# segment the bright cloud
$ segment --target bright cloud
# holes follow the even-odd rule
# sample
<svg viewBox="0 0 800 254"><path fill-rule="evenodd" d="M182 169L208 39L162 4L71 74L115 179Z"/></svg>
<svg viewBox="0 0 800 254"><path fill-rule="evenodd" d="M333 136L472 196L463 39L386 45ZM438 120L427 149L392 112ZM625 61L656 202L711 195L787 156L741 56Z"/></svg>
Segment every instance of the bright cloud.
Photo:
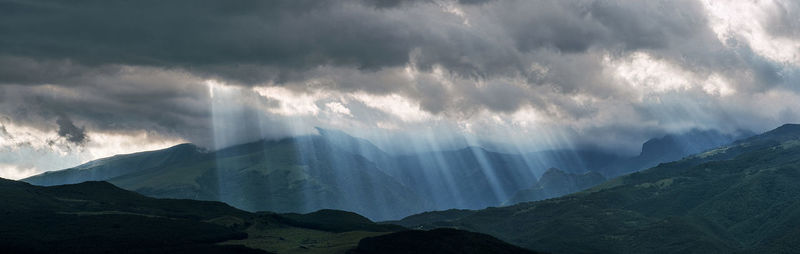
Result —
<svg viewBox="0 0 800 254"><path fill-rule="evenodd" d="M757 53L773 61L790 64L800 67L800 38L788 38L771 35L767 30L767 20L781 11L785 6L791 4L784 1L770 0L745 1L733 0L702 0L703 5L707 9L711 27L721 41L725 42L731 39L742 39Z"/></svg>

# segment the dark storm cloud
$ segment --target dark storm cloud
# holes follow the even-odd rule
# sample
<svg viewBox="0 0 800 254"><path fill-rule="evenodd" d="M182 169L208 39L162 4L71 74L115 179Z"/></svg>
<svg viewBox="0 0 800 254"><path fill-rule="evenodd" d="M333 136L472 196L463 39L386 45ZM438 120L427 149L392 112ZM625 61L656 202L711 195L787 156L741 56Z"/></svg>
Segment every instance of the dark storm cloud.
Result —
<svg viewBox="0 0 800 254"><path fill-rule="evenodd" d="M56 121L58 127L57 134L61 137L72 143L77 145L81 145L87 142L88 140L86 133L85 127L77 127L69 118L65 116L60 116Z"/></svg>
<svg viewBox="0 0 800 254"><path fill-rule="evenodd" d="M8 132L6 128L3 124L0 124L0 137L7 139L11 139L13 138Z"/></svg>
<svg viewBox="0 0 800 254"><path fill-rule="evenodd" d="M63 113L93 131L148 130L209 144L213 116L206 78L241 86L273 84L301 91L363 92L381 95L395 93L417 101L423 110L440 115L462 117L484 110L507 114L529 104L554 118L573 120L588 119L600 112L597 105L574 98L582 96L595 100L631 102L637 100L620 81L609 76L608 62L623 59L634 52L645 52L654 59L670 63L703 77L716 73L735 81L732 85L737 91L758 92L787 83L778 65L754 53L748 46L727 47L710 28L702 5L696 1L582 0L556 1L484 0L360 0L212 1L208 0L144 1L90 0L68 1L44 0L0 1L0 113L27 125L46 126ZM797 38L797 3L784 3L767 27L773 33ZM251 107L276 108L276 102L250 96ZM258 108L246 108L242 117L255 118ZM417 72L411 81L402 70L407 67ZM254 123L244 123L251 129L259 129ZM381 120L386 115L368 112Z"/></svg>
<svg viewBox="0 0 800 254"><path fill-rule="evenodd" d="M188 69L208 76L219 76L246 83L254 83L275 80L303 79L305 70L325 65L346 66L363 70L374 70L408 64L411 51L420 50L416 64L427 69L436 63L465 76L481 77L525 71L528 64L518 53L544 47L566 52L583 52L594 45L631 49L664 47L673 40L683 40L702 29L703 21L698 4L686 1L461 1L472 5L462 5L467 14L487 14L488 20L474 19L471 28L460 25L458 18L441 12L435 1L416 1L412 4L402 4L407 1L80 1L68 2L40 0L3 2L0 11L0 54L45 59L67 60L90 66L114 64L141 65ZM509 37L515 42L513 47L495 39ZM501 24L494 24L492 19L499 19ZM375 9L374 5L388 7ZM511 34L502 34L507 29Z"/></svg>
<svg viewBox="0 0 800 254"><path fill-rule="evenodd" d="M542 47L551 47L562 52L583 52L593 46L624 49L659 48L668 46L671 41L688 39L706 28L702 7L694 1L524 1L512 4L498 5L504 15L497 15L511 31L520 50L526 51Z"/></svg>
<svg viewBox="0 0 800 254"><path fill-rule="evenodd" d="M321 66L342 66L367 71L407 65L411 51L420 50L420 56L416 64L425 70L438 63L465 76L487 76L503 71L515 71L525 67L516 58L514 50L497 46L494 41L485 39L486 34L476 34L463 29L458 18L441 13L440 6L431 1L416 1L406 4L399 4L406 1L248 1L241 2L181 1L170 2L158 1L82 1L66 3L57 1L33 1L29 2L5 2L0 10L0 35L0 54L50 62L57 61L94 67L114 64L151 66L186 69L198 74L242 83L283 82L307 78L306 71ZM7 81L35 82L36 75L13 73ZM485 1L468 1L464 4L481 4ZM28 61L27 67L38 67ZM67 75L69 70L55 74ZM374 8L375 4L387 8ZM49 73L42 78L53 76Z"/></svg>
<svg viewBox="0 0 800 254"><path fill-rule="evenodd" d="M47 80L39 86L21 85L0 85L0 115L9 117L16 124L31 126L44 130L48 130L53 120L67 114L71 120L86 124L91 131L120 132L144 130L201 141L202 137L209 135L210 104L208 100L208 89L200 80L194 79L186 73L165 71L149 68L114 67L107 71L96 71L72 75L55 74L51 77L40 77ZM43 68L39 72L51 74L59 70ZM77 69L87 68L83 66L72 66ZM64 79L53 78L59 76Z"/></svg>
<svg viewBox="0 0 800 254"><path fill-rule="evenodd" d="M419 35L405 36L394 34L390 20L381 19L379 11L365 11L356 1L235 1L79 1L73 2L47 1L13 2L2 3L0 32L3 36L0 45L3 54L45 59L67 59L87 65L122 64L202 69L226 68L230 65L255 65L280 66L284 69L304 69L320 65L348 65L368 69L401 64L407 61L407 50Z"/></svg>

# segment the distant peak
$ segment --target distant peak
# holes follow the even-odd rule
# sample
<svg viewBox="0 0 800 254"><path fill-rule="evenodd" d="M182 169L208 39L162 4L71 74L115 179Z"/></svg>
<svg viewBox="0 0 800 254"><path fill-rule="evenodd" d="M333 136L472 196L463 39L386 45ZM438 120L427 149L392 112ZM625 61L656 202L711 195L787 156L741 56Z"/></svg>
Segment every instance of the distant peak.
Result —
<svg viewBox="0 0 800 254"><path fill-rule="evenodd" d="M82 192L86 193L95 192L104 192L108 193L112 191L115 192L119 192L128 193L129 191L124 190L108 182L104 181L87 181L79 183L72 184L58 185L52 187L58 189L62 192L66 191L73 192Z"/></svg>
<svg viewBox="0 0 800 254"><path fill-rule="evenodd" d="M800 124L785 124L777 128L770 132L800 132Z"/></svg>
<svg viewBox="0 0 800 254"><path fill-rule="evenodd" d="M564 172L564 171L554 167L550 167L552 168L547 169L544 174L564 174L567 172Z"/></svg>
<svg viewBox="0 0 800 254"><path fill-rule="evenodd" d="M800 139L800 124L783 124L781 126L758 135L736 141L736 143L744 143L761 141L768 140L776 141L781 142L792 140Z"/></svg>
<svg viewBox="0 0 800 254"><path fill-rule="evenodd" d="M191 149L196 149L199 147L194 144L190 143L180 143L182 144L175 145L169 148Z"/></svg>
<svg viewBox="0 0 800 254"><path fill-rule="evenodd" d="M792 136L796 136L800 135L800 124L784 124L779 127L772 130L766 132L758 136L785 136L787 135Z"/></svg>
<svg viewBox="0 0 800 254"><path fill-rule="evenodd" d="M72 184L72 186L86 186L99 187L110 188L114 188L116 189L117 187L110 183L106 181L86 181L80 183Z"/></svg>
<svg viewBox="0 0 800 254"><path fill-rule="evenodd" d="M325 136L331 136L346 137L355 138L343 131L334 129L328 129L320 127L314 127L318 132L320 135Z"/></svg>
<svg viewBox="0 0 800 254"><path fill-rule="evenodd" d="M483 152L487 152L489 151L480 146L468 146L462 149L463 150L478 151Z"/></svg>

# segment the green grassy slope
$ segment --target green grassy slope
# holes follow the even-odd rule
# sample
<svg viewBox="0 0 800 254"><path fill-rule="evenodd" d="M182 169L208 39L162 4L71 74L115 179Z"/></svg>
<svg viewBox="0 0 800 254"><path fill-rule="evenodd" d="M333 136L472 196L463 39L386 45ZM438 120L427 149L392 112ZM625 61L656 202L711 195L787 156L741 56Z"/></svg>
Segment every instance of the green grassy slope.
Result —
<svg viewBox="0 0 800 254"><path fill-rule="evenodd" d="M485 209L457 219L448 221L446 225L490 234L520 246L561 253L716 253L773 251L790 253L798 251L797 229L800 224L800 167L800 125L786 125L774 130L727 146L671 163L662 164L654 168L618 178L586 191L560 198L505 207Z"/></svg>
<svg viewBox="0 0 800 254"><path fill-rule="evenodd" d="M157 169L169 165L179 164L182 162L200 160L208 155L193 144L181 144L166 149L114 156L93 161L68 169L48 172L27 178L24 181L37 185L41 185L45 186L78 183L88 181L103 181L123 175L144 171Z"/></svg>

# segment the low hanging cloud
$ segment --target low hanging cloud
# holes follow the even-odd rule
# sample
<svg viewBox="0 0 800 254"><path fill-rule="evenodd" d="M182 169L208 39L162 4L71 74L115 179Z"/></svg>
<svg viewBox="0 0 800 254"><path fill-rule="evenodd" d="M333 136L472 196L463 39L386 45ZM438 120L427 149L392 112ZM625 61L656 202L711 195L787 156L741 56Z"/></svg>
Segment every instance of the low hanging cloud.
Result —
<svg viewBox="0 0 800 254"><path fill-rule="evenodd" d="M56 122L58 126L58 130L57 133L59 136L76 145L82 145L88 141L88 136L87 138L85 127L79 127L75 126L73 122L66 116L62 116L57 119Z"/></svg>
<svg viewBox="0 0 800 254"><path fill-rule="evenodd" d="M13 136L10 135L5 126L5 125L0 124L0 137L1 137L5 139L13 139Z"/></svg>

